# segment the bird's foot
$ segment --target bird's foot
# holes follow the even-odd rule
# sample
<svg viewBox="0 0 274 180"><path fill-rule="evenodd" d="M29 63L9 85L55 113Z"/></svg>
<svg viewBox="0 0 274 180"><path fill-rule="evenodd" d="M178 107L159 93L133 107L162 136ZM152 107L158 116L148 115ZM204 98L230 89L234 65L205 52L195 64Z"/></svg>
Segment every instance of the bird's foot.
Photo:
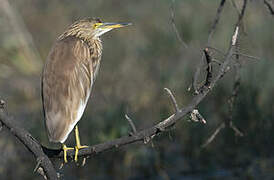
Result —
<svg viewBox="0 0 274 180"><path fill-rule="evenodd" d="M80 149L88 148L90 146L87 146L83 145L83 146L79 144L78 143L75 147L75 155L74 159L76 163L78 160L78 153Z"/></svg>
<svg viewBox="0 0 274 180"><path fill-rule="evenodd" d="M64 144L62 144L62 146L64 157L64 163L67 163L68 162L67 157L67 152L68 150L72 150L75 148L69 147L68 147Z"/></svg>

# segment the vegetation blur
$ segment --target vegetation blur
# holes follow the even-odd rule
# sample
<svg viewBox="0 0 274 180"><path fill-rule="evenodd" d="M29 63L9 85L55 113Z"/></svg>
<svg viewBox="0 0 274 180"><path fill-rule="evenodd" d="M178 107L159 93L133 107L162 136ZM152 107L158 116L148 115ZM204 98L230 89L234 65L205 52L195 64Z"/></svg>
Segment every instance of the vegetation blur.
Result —
<svg viewBox="0 0 274 180"><path fill-rule="evenodd" d="M18 124L27 130L44 145L52 148L61 146L49 143L45 132L40 93L40 80L43 64L57 37L74 21L87 17L99 17L105 22L133 22L132 26L108 33L102 37L104 47L101 68L88 104L79 126L82 144L90 145L107 141L129 134L130 128L124 116L126 112L133 120L139 130L159 122L174 112L169 98L164 91L165 86L173 91L180 106L186 105L193 96L193 92L187 91L197 67L201 63L202 50L207 42L208 34L220 2L216 0L180 0L174 1L175 22L179 32L189 48L183 47L172 28L170 7L173 1L162 0L116 1L94 0L90 1L18 0L1 0L0 5L0 97L7 102L7 111L18 119ZM199 123L189 122L187 117L183 119L170 131L154 138L152 142L146 145L140 143L126 146L88 158L85 167L78 166L72 161L59 170L64 179L215 179L223 178L228 179L274 179L274 126L273 122L274 116L274 41L273 37L274 23L273 18L261 0L251 0L244 18L244 31L240 43L240 52L261 58L258 60L241 57L241 83L233 114L233 123L244 133L243 137L237 137L231 128L224 128L209 145L204 148L200 147L212 134L215 130L229 115L228 99L232 92L235 70L228 73L198 107L199 111L207 121L206 125ZM0 179L43 179L38 174L33 173L36 163L32 155L8 132L2 129L0 139ZM225 52L229 45L234 25L237 19L237 11L233 6L231 1L227 1L219 23L209 45ZM67 145L74 145L73 132L71 134ZM63 160L54 160L57 170Z"/></svg>

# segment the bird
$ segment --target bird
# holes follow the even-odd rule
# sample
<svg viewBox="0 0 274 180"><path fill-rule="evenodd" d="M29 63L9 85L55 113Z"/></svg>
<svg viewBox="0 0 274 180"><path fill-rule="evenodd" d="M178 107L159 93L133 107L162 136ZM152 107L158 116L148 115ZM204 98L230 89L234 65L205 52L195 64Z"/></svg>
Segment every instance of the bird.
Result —
<svg viewBox="0 0 274 180"><path fill-rule="evenodd" d="M50 51L43 68L41 82L42 100L44 119L47 134L50 142L61 143L64 156L64 162L67 163L67 150L75 150L74 162L77 162L79 150L88 147L81 145L77 123L81 119L92 91L93 86L98 73L101 61L102 51L102 41L100 40L100 36L113 29L125 27L132 24L130 23L115 23L103 22L98 18L84 18L73 23L59 36ZM64 144L67 138L74 128L75 134L75 139L76 143L75 147L68 147Z"/></svg>

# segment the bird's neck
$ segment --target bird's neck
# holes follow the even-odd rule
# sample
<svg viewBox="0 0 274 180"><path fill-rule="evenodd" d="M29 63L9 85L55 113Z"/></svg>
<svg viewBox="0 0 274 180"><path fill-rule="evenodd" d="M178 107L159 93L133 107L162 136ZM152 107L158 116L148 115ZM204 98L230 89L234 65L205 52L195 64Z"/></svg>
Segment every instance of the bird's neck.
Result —
<svg viewBox="0 0 274 180"><path fill-rule="evenodd" d="M101 58L102 52L102 43L99 37L95 37L83 35L82 33L77 33L69 31L67 31L60 36L59 36L58 40L62 40L69 37L77 38L81 40L85 43L86 43L89 49L90 53L90 57L93 62L92 63L97 66L98 65L100 65ZM95 66L94 68L96 68Z"/></svg>
<svg viewBox="0 0 274 180"><path fill-rule="evenodd" d="M68 37L75 37L80 39L87 44L90 50L91 55L94 55L100 58L102 53L102 45L101 40L97 37L91 36L81 32L82 31L76 31L72 29L69 29L60 36L59 37L58 39L60 40L64 39Z"/></svg>
<svg viewBox="0 0 274 180"><path fill-rule="evenodd" d="M87 40L81 39L86 43L87 43L88 46L90 51L91 55L99 58L100 60L102 53L102 43L100 39L98 38L94 38L96 39L85 39Z"/></svg>

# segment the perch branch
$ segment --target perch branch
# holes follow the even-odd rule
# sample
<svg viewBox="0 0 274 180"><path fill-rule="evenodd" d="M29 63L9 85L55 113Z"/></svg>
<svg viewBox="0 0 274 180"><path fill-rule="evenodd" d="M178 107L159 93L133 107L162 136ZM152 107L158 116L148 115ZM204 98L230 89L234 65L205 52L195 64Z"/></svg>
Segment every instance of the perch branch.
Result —
<svg viewBox="0 0 274 180"><path fill-rule="evenodd" d="M4 127L6 127L9 131L12 134L27 148L36 159L37 162L42 170L40 174L43 172L47 178L48 179L53 180L57 179L57 174L54 168L52 163L47 155L44 153L42 148L40 144L36 139L32 137L30 133L23 129L17 126L13 119L6 114L4 109L2 108L0 110L0 121ZM5 104L3 100L1 100L1 107L5 107Z"/></svg>

